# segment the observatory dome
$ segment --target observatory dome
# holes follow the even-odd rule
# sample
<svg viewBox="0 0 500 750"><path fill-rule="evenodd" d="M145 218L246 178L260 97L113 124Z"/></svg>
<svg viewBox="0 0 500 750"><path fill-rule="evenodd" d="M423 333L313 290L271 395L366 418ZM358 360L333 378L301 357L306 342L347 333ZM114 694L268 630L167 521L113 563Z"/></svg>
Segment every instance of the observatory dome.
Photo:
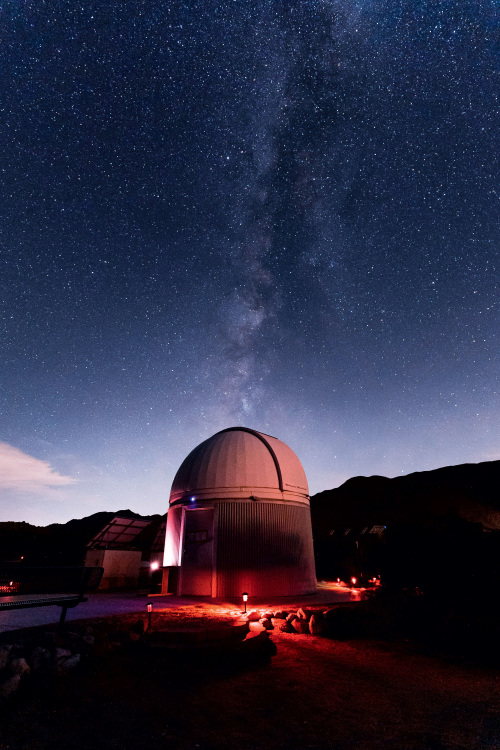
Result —
<svg viewBox="0 0 500 750"><path fill-rule="evenodd" d="M294 452L283 442L271 436L243 427L233 427L222 430L200 444L183 461L174 479L170 496L170 506L185 502L188 496L201 500L210 498L257 499L263 496L269 499L309 504L308 484L303 467Z"/></svg>
<svg viewBox="0 0 500 750"><path fill-rule="evenodd" d="M316 591L314 556L307 480L299 459L287 445L278 439L245 427L232 427L219 432L197 446L182 463L172 485L166 528L162 591L183 596L204 596L235 597L246 591L249 596L294 596Z"/></svg>

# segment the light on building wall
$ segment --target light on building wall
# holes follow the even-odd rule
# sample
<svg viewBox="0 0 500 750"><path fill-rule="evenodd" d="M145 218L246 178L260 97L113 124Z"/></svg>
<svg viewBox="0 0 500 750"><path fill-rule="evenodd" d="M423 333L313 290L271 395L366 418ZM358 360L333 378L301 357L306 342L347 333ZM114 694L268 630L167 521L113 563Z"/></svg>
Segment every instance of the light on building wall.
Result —
<svg viewBox="0 0 500 750"><path fill-rule="evenodd" d="M242 595L243 600L244 604L244 611L246 614L247 609L248 593L244 592Z"/></svg>
<svg viewBox="0 0 500 750"><path fill-rule="evenodd" d="M351 580L352 585L355 586L357 582L357 578L356 577L352 577Z"/></svg>
<svg viewBox="0 0 500 750"><path fill-rule="evenodd" d="M196 497L195 496L191 496L190 498L190 502L193 503L196 501Z"/></svg>
<svg viewBox="0 0 500 750"><path fill-rule="evenodd" d="M152 563L151 561L150 567L151 571L155 571L159 569L159 564L157 561L153 561Z"/></svg>

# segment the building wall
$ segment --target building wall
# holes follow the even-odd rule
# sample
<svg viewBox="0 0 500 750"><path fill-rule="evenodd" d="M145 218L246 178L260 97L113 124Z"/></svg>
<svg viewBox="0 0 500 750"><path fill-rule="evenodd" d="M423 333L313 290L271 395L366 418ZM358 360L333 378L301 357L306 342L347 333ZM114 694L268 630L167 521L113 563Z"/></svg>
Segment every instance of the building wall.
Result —
<svg viewBox="0 0 500 750"><path fill-rule="evenodd" d="M290 596L316 592L316 583L310 514L309 507L282 503L241 502L221 503L218 508L217 555L216 563L217 597L239 597L245 591L251 596Z"/></svg>
<svg viewBox="0 0 500 750"><path fill-rule="evenodd" d="M86 557L85 564L90 566L97 565L104 568L103 577L100 586L100 590L123 588L134 588L138 587L142 552L139 550L107 550L88 550Z"/></svg>
<svg viewBox="0 0 500 750"><path fill-rule="evenodd" d="M163 567L168 567L172 566L176 567L180 565L181 551L180 543L181 539L183 512L182 506L174 506L169 509L167 517L166 533L165 542Z"/></svg>
<svg viewBox="0 0 500 750"><path fill-rule="evenodd" d="M223 501L202 502L199 508L177 506L169 511L170 522L167 526L167 544L164 558L171 563L164 570L163 592L174 592L180 595L199 595L223 597L240 597L244 590L252 596L293 596L316 592L316 582L311 524L309 507L302 504L266 501L237 500L233 502ZM180 573L173 579L175 569ZM208 521L208 514L214 516Z"/></svg>

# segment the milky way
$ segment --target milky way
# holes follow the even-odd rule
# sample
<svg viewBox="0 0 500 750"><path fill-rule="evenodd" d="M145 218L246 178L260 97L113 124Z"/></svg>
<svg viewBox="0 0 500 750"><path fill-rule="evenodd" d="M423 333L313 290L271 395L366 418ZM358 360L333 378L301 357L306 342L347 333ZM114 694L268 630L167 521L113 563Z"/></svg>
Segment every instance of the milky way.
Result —
<svg viewBox="0 0 500 750"><path fill-rule="evenodd" d="M303 462L313 492L332 487L356 474L394 475L451 464L500 458L498 263L498 10L495 2L436 1L170 2L9 1L3 5L1 62L2 140L2 410L0 448L2 519L42 523L127 507L143 513L165 512L172 475L189 450L217 430L239 424L275 435L293 447Z"/></svg>

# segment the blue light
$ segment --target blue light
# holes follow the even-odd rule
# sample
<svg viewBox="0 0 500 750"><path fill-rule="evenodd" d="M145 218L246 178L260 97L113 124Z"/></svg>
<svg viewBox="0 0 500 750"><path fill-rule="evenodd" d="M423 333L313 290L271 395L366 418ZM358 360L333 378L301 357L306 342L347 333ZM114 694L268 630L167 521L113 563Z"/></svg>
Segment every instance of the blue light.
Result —
<svg viewBox="0 0 500 750"><path fill-rule="evenodd" d="M190 497L190 502L193 503L194 503L196 499L195 496L191 496L193 497Z"/></svg>

